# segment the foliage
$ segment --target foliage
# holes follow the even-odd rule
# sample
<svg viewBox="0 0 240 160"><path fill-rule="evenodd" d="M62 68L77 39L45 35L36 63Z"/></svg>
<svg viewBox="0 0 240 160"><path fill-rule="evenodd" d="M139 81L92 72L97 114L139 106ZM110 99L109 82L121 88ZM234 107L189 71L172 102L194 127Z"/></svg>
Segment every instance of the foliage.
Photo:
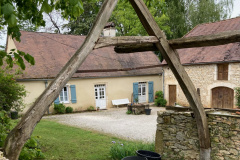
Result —
<svg viewBox="0 0 240 160"><path fill-rule="evenodd" d="M1 108L0 109L0 148L3 147L4 143L5 140L10 130L11 124L11 120L8 115L6 111Z"/></svg>
<svg viewBox="0 0 240 160"><path fill-rule="evenodd" d="M23 102L23 99L26 95L26 91L24 86L16 82L15 78L17 78L18 73L11 74L11 70L7 69L3 70L4 69L0 69L0 97L1 101L0 102L0 106L3 107L8 108L8 110L12 109L18 111L22 111L25 106Z"/></svg>
<svg viewBox="0 0 240 160"><path fill-rule="evenodd" d="M86 0L84 1L83 2L84 11L77 19L73 19L69 21L69 23L64 25L63 28L66 28L70 30L66 33L68 34L83 35L87 35L89 31L92 26L95 19L102 4L103 0Z"/></svg>
<svg viewBox="0 0 240 160"><path fill-rule="evenodd" d="M96 110L95 107L91 106L87 108L87 111L92 111Z"/></svg>
<svg viewBox="0 0 240 160"><path fill-rule="evenodd" d="M167 101L168 100L164 99L164 95L162 91L157 91L155 94L155 98L154 102L155 100L155 105L160 106L166 106Z"/></svg>
<svg viewBox="0 0 240 160"><path fill-rule="evenodd" d="M64 114L66 109L65 110L66 106L64 104L60 103L61 104L54 104L54 109L56 112L56 113L60 114Z"/></svg>
<svg viewBox="0 0 240 160"><path fill-rule="evenodd" d="M66 111L65 109L66 113L72 113L73 112L73 108L69 106L70 107L66 107Z"/></svg>
<svg viewBox="0 0 240 160"><path fill-rule="evenodd" d="M20 154L19 159L20 160L24 160L41 159L45 159L45 157L41 150L41 147L39 143L39 139L40 137L38 136L36 137L31 137L25 144Z"/></svg>
<svg viewBox="0 0 240 160"><path fill-rule="evenodd" d="M130 156L136 156L136 151L139 150L144 150L153 151L154 153L155 147L153 143L148 144L144 143L135 144L131 143L132 144L126 143L121 143L113 141L112 143L113 143L111 148L110 151L110 155L112 160L120 160L125 157Z"/></svg>
<svg viewBox="0 0 240 160"><path fill-rule="evenodd" d="M132 114L132 111L129 110L125 113L128 114Z"/></svg>
<svg viewBox="0 0 240 160"><path fill-rule="evenodd" d="M167 100L162 98L158 98L154 100L155 104L155 105L165 107L167 103Z"/></svg>
<svg viewBox="0 0 240 160"><path fill-rule="evenodd" d="M236 94L235 95L236 100L236 104L238 107L239 109L240 107L240 87L236 87L235 90Z"/></svg>
<svg viewBox="0 0 240 160"><path fill-rule="evenodd" d="M72 19L79 16L83 11L83 5L81 0L67 0L69 1L61 0L58 1L52 0L1 0L0 5L0 30L2 30L6 25L8 28L7 34L12 36L13 39L20 41L20 35L21 37L20 29L27 25L29 29L33 30L40 26L45 26L45 22L43 19L43 13L50 13L54 9L61 10L62 16L67 19ZM20 55L15 57L15 60L17 57L17 62L21 64L20 67L23 67L24 62L23 58L32 65L32 61L28 59L34 59L29 55L24 53L14 52L14 56L16 54ZM5 61L13 61L11 57L7 55L6 51L0 51L0 66L2 65L1 61L2 62L5 56L8 59ZM10 64L9 66L11 66L11 62Z"/></svg>
<svg viewBox="0 0 240 160"><path fill-rule="evenodd" d="M169 24L168 24L171 29L172 34L167 34L169 39L178 38L182 37L194 27L199 24L213 22L225 19L230 17L230 13L232 9L233 1L231 0L217 0L219 1L211 0L203 0L199 1L191 0L165 0L166 4L166 14L170 19Z"/></svg>
<svg viewBox="0 0 240 160"><path fill-rule="evenodd" d="M147 35L147 34L133 8L129 2L125 0L120 0L117 5L110 19L112 21L115 23L117 31L117 35L124 36L131 36L136 35L134 36L143 35L141 36ZM144 0L147 4L149 9L155 20L159 26L162 30L169 34L172 34L168 25L169 19L167 15L165 13L165 0L152 0L150 1Z"/></svg>

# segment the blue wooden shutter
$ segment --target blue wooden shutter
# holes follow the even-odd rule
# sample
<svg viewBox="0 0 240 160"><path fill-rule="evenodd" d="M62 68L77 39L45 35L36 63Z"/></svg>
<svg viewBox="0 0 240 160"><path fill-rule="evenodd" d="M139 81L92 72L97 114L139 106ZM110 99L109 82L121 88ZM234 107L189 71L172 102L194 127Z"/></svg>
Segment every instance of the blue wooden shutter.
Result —
<svg viewBox="0 0 240 160"><path fill-rule="evenodd" d="M149 81L151 82L148 82L148 92L149 90L148 94L149 92L148 99L149 97L149 102L154 102L154 96L153 85L153 81Z"/></svg>
<svg viewBox="0 0 240 160"><path fill-rule="evenodd" d="M56 100L55 99L54 104L59 104L60 103L59 99L59 95Z"/></svg>
<svg viewBox="0 0 240 160"><path fill-rule="evenodd" d="M134 100L138 98L138 82L134 83L133 84L133 102L137 102Z"/></svg>
<svg viewBox="0 0 240 160"><path fill-rule="evenodd" d="M70 85L71 95L71 102L73 103L77 103L76 93L76 89L75 85Z"/></svg>

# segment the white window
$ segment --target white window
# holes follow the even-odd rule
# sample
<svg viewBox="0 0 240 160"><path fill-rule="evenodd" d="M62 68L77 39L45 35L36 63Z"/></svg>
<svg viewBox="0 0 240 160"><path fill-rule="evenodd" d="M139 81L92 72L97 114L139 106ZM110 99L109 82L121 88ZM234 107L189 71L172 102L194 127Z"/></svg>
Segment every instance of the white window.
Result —
<svg viewBox="0 0 240 160"><path fill-rule="evenodd" d="M60 93L59 97L60 103L69 103L69 98L68 87L66 86L64 87L63 87L62 91Z"/></svg>
<svg viewBox="0 0 240 160"><path fill-rule="evenodd" d="M142 96L145 95L146 95L146 82L139 82L138 89L138 95Z"/></svg>

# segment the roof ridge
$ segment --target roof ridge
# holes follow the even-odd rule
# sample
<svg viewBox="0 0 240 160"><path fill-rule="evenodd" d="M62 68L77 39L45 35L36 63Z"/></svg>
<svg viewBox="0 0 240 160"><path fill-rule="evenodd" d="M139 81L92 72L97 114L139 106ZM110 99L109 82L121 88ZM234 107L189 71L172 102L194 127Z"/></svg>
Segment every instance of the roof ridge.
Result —
<svg viewBox="0 0 240 160"><path fill-rule="evenodd" d="M61 35L72 36L76 36L81 37L79 36L83 37L86 37L86 35L81 35L73 34L69 34L57 33L43 32L32 31L28 31L20 30L20 32L34 33L39 34L39 33L42 34L50 34Z"/></svg>

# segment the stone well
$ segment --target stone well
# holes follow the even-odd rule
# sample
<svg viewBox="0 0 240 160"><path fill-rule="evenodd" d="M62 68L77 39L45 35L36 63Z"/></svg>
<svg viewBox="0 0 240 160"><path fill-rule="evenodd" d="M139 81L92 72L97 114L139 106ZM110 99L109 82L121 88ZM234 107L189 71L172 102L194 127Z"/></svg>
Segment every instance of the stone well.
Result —
<svg viewBox="0 0 240 160"><path fill-rule="evenodd" d="M156 138L156 152L160 153L164 159L172 159L176 160L181 159L188 160L199 159L199 143L197 130L197 126L195 120L190 112L181 112L167 111L165 112L158 112ZM211 111L207 113L208 124L210 133L212 151L211 152L211 160L240 160L240 116L227 112L221 112Z"/></svg>

